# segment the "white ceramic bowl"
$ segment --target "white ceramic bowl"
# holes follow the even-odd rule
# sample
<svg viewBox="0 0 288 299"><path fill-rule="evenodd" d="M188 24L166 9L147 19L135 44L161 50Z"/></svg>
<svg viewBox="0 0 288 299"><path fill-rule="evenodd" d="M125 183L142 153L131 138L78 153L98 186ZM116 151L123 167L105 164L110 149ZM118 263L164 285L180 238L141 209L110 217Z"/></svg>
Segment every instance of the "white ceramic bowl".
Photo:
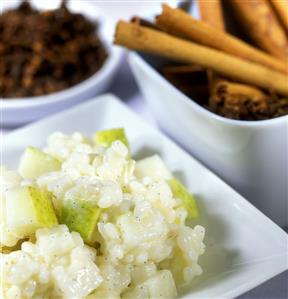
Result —
<svg viewBox="0 0 288 299"><path fill-rule="evenodd" d="M155 70L155 59L150 60L135 53L129 53L129 61L134 74L150 108L154 114L161 128L182 145L196 157L225 180L279 225L284 226L288 225L288 180L287 176L288 168L288 134L287 130L288 124L288 116L283 116L275 119L260 121L240 121L227 119L210 112L199 105L174 87Z"/></svg>
<svg viewBox="0 0 288 299"><path fill-rule="evenodd" d="M81 13L92 20L96 20L100 25L99 30L99 34L107 49L109 56L101 69L89 78L78 84L64 90L47 95L13 99L0 99L1 121L1 126L13 126L22 124L39 119L47 115L64 109L88 99L95 95L105 91L110 84L117 70L121 60L123 50L112 46L113 35L114 31L113 20L109 20L109 16L101 11L94 2L94 4L89 1L84 1L70 0L67 5L71 11ZM40 9L53 9L59 7L60 0L31 0L32 5ZM0 11L5 11L6 9L15 7L19 4L20 0L10 0L8 1L2 1L0 5Z"/></svg>

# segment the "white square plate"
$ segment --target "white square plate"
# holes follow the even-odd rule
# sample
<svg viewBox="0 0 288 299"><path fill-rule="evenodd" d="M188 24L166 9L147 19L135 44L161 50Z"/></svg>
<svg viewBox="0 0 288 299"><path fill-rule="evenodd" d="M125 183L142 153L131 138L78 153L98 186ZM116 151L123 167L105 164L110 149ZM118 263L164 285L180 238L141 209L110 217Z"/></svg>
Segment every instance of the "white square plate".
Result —
<svg viewBox="0 0 288 299"><path fill-rule="evenodd" d="M205 226L207 231L205 242L207 246L206 253L201 257L200 262L204 270L204 274L192 283L190 287L182 294L182 298L233 298L247 291L287 269L287 249L288 239L287 234L231 188L219 178L186 153L161 133L146 124L112 95L104 95L94 100L48 118L18 130L5 136L2 154L2 163L14 169L17 165L21 153L27 145L44 146L47 136L54 131L59 130L68 133L79 131L89 135L100 129L115 127L125 127L135 157L139 158L156 152L160 154L174 174L186 184L191 192L197 195L201 214L200 218L196 222Z"/></svg>

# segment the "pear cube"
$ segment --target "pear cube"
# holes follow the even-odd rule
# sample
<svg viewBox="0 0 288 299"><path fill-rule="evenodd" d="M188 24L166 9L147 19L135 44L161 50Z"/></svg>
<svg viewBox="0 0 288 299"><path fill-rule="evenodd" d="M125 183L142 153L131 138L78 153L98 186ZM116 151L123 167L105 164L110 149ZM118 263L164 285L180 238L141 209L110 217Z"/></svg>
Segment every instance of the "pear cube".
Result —
<svg viewBox="0 0 288 299"><path fill-rule="evenodd" d="M55 158L46 153L39 149L34 147L27 147L21 159L19 168L19 172L22 177L26 179L32 179L36 178L41 175L48 172L56 171L61 169L61 162Z"/></svg>
<svg viewBox="0 0 288 299"><path fill-rule="evenodd" d="M137 178L151 177L152 178L156 180L168 180L172 178L172 175L162 159L157 155L153 155L153 156L148 157L141 160L137 161L135 168L135 174Z"/></svg>
<svg viewBox="0 0 288 299"><path fill-rule="evenodd" d="M124 293L122 299L148 298L162 298L171 299L177 297L177 291L173 277L169 270L160 270L153 276L147 280L142 283L137 285L135 288L128 292Z"/></svg>
<svg viewBox="0 0 288 299"><path fill-rule="evenodd" d="M85 242L89 244L93 244L93 239L97 230L97 226L100 213L100 208L92 202L82 199L66 199L64 202L62 211L61 222L67 225L71 231L79 232Z"/></svg>
<svg viewBox="0 0 288 299"><path fill-rule="evenodd" d="M6 220L7 228L13 233L26 237L33 235L38 228L48 228L58 224L58 221L53 207L52 200L53 195L47 191L43 191L35 187L29 186L17 187L11 189L6 192Z"/></svg>

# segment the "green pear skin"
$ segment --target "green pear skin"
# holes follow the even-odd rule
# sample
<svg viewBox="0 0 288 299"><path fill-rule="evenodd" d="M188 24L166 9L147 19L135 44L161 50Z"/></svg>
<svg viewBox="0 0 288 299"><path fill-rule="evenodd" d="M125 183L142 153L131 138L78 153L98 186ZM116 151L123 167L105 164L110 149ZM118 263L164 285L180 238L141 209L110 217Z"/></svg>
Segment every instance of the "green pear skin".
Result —
<svg viewBox="0 0 288 299"><path fill-rule="evenodd" d="M199 214L196 201L193 195L190 193L188 191L177 179L174 178L167 181L172 191L174 197L178 198L183 201L183 206L187 209L188 213L188 217L192 218L196 218Z"/></svg>
<svg viewBox="0 0 288 299"><path fill-rule="evenodd" d="M100 145L104 147L110 147L114 141L119 140L124 144L125 144L128 149L129 149L129 143L125 133L125 130L122 128L116 128L114 129L105 130L101 131L97 131L94 136L94 138L93 138L95 143Z"/></svg>
<svg viewBox="0 0 288 299"><path fill-rule="evenodd" d="M71 231L79 232L85 242L89 244L93 242L94 233L97 229L97 225L101 210L93 203L83 199L67 199L64 201L63 208L61 218L61 222L67 225Z"/></svg>

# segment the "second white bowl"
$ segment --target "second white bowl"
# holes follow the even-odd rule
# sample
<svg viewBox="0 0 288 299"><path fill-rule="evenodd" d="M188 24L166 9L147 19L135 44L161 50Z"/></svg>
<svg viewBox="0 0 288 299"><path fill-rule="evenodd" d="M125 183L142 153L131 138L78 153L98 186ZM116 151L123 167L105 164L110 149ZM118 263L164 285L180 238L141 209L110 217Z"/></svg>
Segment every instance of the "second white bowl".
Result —
<svg viewBox="0 0 288 299"><path fill-rule="evenodd" d="M267 215L281 226L288 226L288 192L287 187L288 157L288 115L269 120L259 121L240 121L228 119L214 114L202 107L178 90L156 71L154 61L150 64L142 57L135 53L129 53L129 62L140 88L144 95L148 105L154 114L162 129L181 144L196 157L225 180Z"/></svg>

